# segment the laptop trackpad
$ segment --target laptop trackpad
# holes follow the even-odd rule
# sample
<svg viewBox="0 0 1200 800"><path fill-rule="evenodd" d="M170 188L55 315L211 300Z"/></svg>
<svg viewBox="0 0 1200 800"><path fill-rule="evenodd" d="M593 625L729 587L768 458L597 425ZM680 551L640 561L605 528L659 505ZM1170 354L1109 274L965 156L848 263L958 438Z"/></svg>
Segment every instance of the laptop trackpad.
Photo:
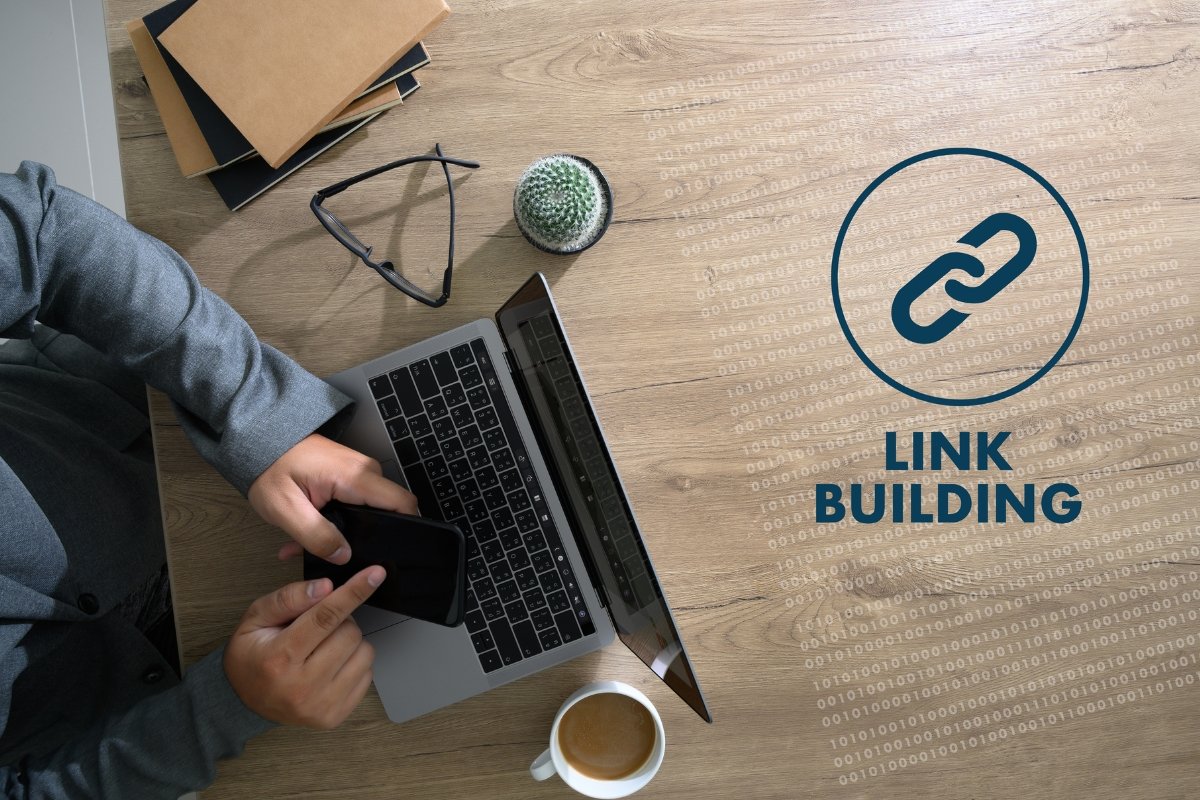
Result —
<svg viewBox="0 0 1200 800"><path fill-rule="evenodd" d="M364 635L376 632L392 626L412 620L409 616L401 615L394 612L369 606L363 605L356 610L353 615L356 622Z"/></svg>
<svg viewBox="0 0 1200 800"><path fill-rule="evenodd" d="M390 719L394 722L402 722L489 689L489 683L480 665L465 626L451 628L413 619L371 635L369 640L376 649L374 668L375 684Z"/></svg>

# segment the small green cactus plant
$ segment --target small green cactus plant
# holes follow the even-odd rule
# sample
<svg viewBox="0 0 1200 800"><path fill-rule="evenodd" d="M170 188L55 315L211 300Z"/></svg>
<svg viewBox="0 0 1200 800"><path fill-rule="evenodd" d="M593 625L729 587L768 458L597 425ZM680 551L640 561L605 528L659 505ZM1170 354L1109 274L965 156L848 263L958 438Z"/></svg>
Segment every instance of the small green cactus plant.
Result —
<svg viewBox="0 0 1200 800"><path fill-rule="evenodd" d="M514 215L522 235L538 248L548 252L564 254L582 251L593 244L602 236L611 220L612 210L611 191L603 175L590 161L569 154L556 154L539 159L529 166L518 180L514 195Z"/></svg>

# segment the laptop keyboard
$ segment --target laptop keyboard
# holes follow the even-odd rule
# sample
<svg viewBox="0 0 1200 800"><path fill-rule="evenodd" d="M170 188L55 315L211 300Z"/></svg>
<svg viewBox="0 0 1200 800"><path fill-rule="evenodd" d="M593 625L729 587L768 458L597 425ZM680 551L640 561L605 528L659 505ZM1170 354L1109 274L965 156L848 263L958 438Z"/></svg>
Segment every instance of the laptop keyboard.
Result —
<svg viewBox="0 0 1200 800"><path fill-rule="evenodd" d="M526 453L489 356L481 338L369 379L369 385L406 478L425 516L457 524L466 536L468 577L466 625L483 671L491 672L591 634L595 630L547 506L542 489Z"/></svg>

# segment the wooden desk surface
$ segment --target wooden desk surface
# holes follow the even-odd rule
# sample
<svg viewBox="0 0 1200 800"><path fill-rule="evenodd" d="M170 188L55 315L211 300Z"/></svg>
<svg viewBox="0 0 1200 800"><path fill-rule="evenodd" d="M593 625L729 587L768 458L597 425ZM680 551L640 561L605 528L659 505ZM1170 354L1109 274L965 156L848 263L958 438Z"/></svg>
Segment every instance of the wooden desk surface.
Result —
<svg viewBox="0 0 1200 800"><path fill-rule="evenodd" d="M434 62L420 72L421 91L238 213L228 213L205 179L181 179L121 23L156 7L156 0L107 0L109 32L129 220L173 246L269 342L324 375L492 312L534 269L547 273L717 722L707 727L619 645L398 727L387 722L374 691L336 733L275 729L221 769L206 798L566 797L557 780L535 785L526 774L562 698L592 678L620 678L643 689L661 709L671 746L646 798L1193 797L1200 774L1196 530L1196 282L1200 11L1193 2L1010 3L615 0L606 3L463 0L427 42ZM983 407L904 405L850 353L829 302L829 257L838 224L865 185L902 157L946 146L984 147L1022 157L1056 182L1085 227L1094 271L1087 323L1055 373L1009 402ZM959 526L816 526L810 511L816 481L859 482L882 465L883 431L1013 429L1022 465L1086 490L1086 517L1048 532L1017 524L966 534ZM154 425L182 645L189 663L220 644L251 600L300 574L273 557L284 535L258 521L246 502L197 457L157 396ZM438 311L410 302L340 250L308 212L313 189L395 158L429 151L435 143L484 167L458 180L458 248L453 300ZM572 260L542 254L523 242L510 218L513 181L534 157L574 151L603 166L616 192L615 223L601 244ZM341 206L416 278L435 286L444 263L445 207L438 172L419 169L379 179L377 194ZM1019 638L1043 658L993 652L995 629L1025 624ZM1052 658L1058 641L1094 643Z"/></svg>

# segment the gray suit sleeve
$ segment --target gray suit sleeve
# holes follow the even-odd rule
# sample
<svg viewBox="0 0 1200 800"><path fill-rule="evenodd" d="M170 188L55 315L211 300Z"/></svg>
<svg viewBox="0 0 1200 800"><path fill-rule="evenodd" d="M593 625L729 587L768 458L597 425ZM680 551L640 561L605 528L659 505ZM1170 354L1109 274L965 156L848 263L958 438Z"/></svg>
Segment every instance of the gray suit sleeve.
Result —
<svg viewBox="0 0 1200 800"><path fill-rule="evenodd" d="M138 703L123 714L109 717L79 738L42 757L29 757L14 765L0 767L0 783L8 800L65 800L84 797L136 798L174 800L184 793L209 785L215 777L215 761L240 754L247 739L275 726L248 709L236 695L223 672L223 648L211 654L188 670L184 682Z"/></svg>
<svg viewBox="0 0 1200 800"><path fill-rule="evenodd" d="M332 419L334 427L344 422L350 399L259 339L234 309L201 285L184 259L164 243L139 231L100 205L56 183L50 168L25 161L14 175L0 174L0 263L0 338L28 338L36 320L79 337L172 398L182 425L202 456L244 495L257 476L300 440Z"/></svg>

